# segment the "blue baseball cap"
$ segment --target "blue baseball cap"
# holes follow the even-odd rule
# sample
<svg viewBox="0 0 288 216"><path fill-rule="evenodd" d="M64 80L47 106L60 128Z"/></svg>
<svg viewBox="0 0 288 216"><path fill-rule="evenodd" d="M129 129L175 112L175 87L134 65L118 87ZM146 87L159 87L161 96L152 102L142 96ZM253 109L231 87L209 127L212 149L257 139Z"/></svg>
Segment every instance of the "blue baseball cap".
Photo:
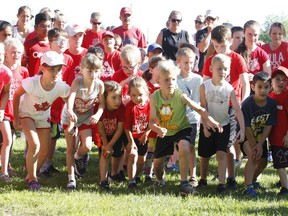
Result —
<svg viewBox="0 0 288 216"><path fill-rule="evenodd" d="M156 43L152 43L154 44L150 44L148 47L147 52L149 52L147 53L152 52L156 49L160 49L162 53L163 51L162 47L158 44Z"/></svg>

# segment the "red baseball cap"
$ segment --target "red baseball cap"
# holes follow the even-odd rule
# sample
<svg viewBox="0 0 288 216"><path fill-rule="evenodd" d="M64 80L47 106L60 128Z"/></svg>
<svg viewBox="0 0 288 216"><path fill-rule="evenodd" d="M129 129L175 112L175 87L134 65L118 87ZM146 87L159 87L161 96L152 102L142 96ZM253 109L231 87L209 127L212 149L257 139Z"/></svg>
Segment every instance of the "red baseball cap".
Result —
<svg viewBox="0 0 288 216"><path fill-rule="evenodd" d="M288 76L288 69L286 67L282 66L279 66L273 70L271 77L272 79L274 77L280 72L284 73L286 76L287 78Z"/></svg>
<svg viewBox="0 0 288 216"><path fill-rule="evenodd" d="M127 14L131 15L132 13L132 12L131 8L127 7L123 7L122 9L121 7L120 16L125 16L123 15Z"/></svg>
<svg viewBox="0 0 288 216"><path fill-rule="evenodd" d="M102 38L106 37L104 36L109 36L115 38L115 36L113 32L109 31L105 31L102 35Z"/></svg>

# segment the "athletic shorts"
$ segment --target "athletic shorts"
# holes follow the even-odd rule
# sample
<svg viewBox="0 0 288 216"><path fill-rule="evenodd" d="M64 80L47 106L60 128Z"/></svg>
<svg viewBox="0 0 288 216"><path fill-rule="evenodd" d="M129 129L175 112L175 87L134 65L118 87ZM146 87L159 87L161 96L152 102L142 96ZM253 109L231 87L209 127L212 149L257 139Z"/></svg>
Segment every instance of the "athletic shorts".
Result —
<svg viewBox="0 0 288 216"><path fill-rule="evenodd" d="M191 132L192 128L190 127L185 129L184 129L171 136L166 136L162 138L158 137L156 143L154 155L154 158L159 158L164 157L168 155L173 155L174 148L174 144L175 142L178 143L182 140L185 140L191 143Z"/></svg>
<svg viewBox="0 0 288 216"><path fill-rule="evenodd" d="M190 124L191 128L192 128L191 133L191 144L195 146L195 142L197 134L197 123L193 124Z"/></svg>
<svg viewBox="0 0 288 216"><path fill-rule="evenodd" d="M211 134L209 138L204 135L204 129L202 123L200 126L199 142L198 149L198 156L208 158L215 154L218 150L219 151L227 152L227 147L229 142L230 132L230 124L223 126L223 131L222 133L210 131Z"/></svg>
<svg viewBox="0 0 288 216"><path fill-rule="evenodd" d="M273 167L276 169L284 168L288 167L288 148L286 148L282 146L277 146L271 145L272 154L273 162Z"/></svg>
<svg viewBox="0 0 288 216"><path fill-rule="evenodd" d="M267 144L267 140L263 143L262 148L263 148L263 152L261 158L266 158L267 160L268 149ZM246 137L244 141L240 143L240 148L243 154L243 155L247 155L244 150L243 146L246 141L248 141Z"/></svg>
<svg viewBox="0 0 288 216"><path fill-rule="evenodd" d="M119 138L115 143L113 147L113 151L114 151L112 155L112 157L118 158L122 156L124 153L124 149L123 136L125 136L125 134L122 134ZM113 136L109 136L107 137L108 143L112 138ZM101 154L102 147L103 146L99 147L99 154Z"/></svg>

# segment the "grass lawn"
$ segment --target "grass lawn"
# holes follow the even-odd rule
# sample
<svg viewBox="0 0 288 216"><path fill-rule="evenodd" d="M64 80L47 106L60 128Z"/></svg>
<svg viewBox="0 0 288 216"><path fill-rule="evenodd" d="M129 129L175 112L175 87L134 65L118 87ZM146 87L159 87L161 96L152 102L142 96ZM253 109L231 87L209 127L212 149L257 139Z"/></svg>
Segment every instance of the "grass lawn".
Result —
<svg viewBox="0 0 288 216"><path fill-rule="evenodd" d="M59 152L54 155L54 166L61 170L61 173L52 177L46 181L41 181L44 187L41 191L33 192L27 191L27 187L24 181L24 175L23 167L24 159L23 155L24 143L22 139L18 138L14 144L11 159L12 166L17 173L17 177L13 177L12 183L8 184L0 182L0 215L92 215L146 215L222 215L288 215L287 198L278 198L276 195L280 190L274 186L278 179L276 172L271 165L265 170L260 180L262 184L266 189L259 192L257 198L248 198L241 194L244 187L242 173L243 175L243 167L237 170L238 175L237 180L239 185L237 191L228 191L224 194L220 195L216 193L217 181L208 181L208 187L203 189L196 189L200 192L200 196L191 196L184 198L178 195L179 174L175 173L167 173L166 179L167 181L165 188L155 188L154 186L143 183L138 187L136 193L130 193L127 189L127 185L123 183L119 184L111 183L112 193L101 192L98 186L98 158L97 149L95 146L90 155L90 159L87 173L84 178L77 181L77 190L72 192L66 191L67 177L65 162L65 156L66 144L64 138L58 139L57 148ZM212 179L216 171L216 165L215 160L211 160L208 180Z"/></svg>

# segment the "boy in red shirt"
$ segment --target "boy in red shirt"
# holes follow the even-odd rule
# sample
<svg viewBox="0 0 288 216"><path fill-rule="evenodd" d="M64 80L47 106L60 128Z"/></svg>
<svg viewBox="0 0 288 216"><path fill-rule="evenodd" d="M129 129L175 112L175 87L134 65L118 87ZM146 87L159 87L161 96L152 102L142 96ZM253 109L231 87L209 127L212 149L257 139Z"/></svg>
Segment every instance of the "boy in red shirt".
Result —
<svg viewBox="0 0 288 216"><path fill-rule="evenodd" d="M288 195L288 183L286 167L288 167L288 162L287 158L288 152L288 108L288 94L285 88L287 83L288 69L282 66L280 66L274 70L272 74L272 85L273 91L268 96L272 98L277 101L277 124L273 126L269 136L269 141L271 146L273 161L273 165L276 170L280 178L281 185L281 189L278 195Z"/></svg>

